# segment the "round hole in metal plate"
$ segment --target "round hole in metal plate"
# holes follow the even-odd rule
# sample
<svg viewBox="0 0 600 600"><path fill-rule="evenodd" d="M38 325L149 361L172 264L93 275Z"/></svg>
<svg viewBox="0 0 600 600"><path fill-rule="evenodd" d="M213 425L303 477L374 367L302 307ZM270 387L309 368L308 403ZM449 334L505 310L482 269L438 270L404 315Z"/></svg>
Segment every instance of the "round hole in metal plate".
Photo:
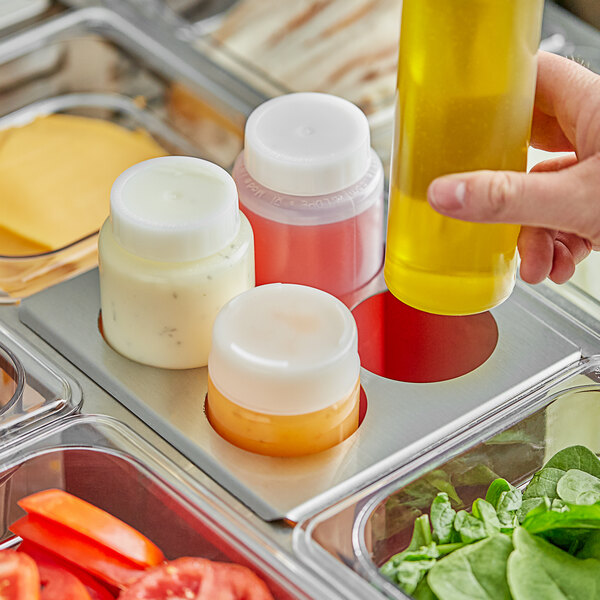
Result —
<svg viewBox="0 0 600 600"><path fill-rule="evenodd" d="M445 381L467 374L484 363L493 353L498 341L498 327L490 312L465 316L443 316L420 311L400 302L387 290L367 299L352 310L357 323L359 352L362 367L375 374L386 378L404 382L423 383Z"/></svg>

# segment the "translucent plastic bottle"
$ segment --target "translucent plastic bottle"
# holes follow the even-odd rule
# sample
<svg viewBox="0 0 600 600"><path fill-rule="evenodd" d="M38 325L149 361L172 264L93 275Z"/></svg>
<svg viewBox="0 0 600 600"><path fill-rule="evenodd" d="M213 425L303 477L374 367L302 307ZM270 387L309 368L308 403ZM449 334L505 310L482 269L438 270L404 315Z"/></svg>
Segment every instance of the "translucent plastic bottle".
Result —
<svg viewBox="0 0 600 600"><path fill-rule="evenodd" d="M103 331L106 340L116 351L137 362L163 368L182 369L207 366L212 325L219 310L231 299L254 285L252 230L246 218L240 213L235 185L230 175L220 167L207 161L191 157L171 156L142 162L126 170L116 181L111 190L111 214L103 226L99 238L100 285Z"/></svg>
<svg viewBox="0 0 600 600"><path fill-rule="evenodd" d="M297 456L315 453L332 447L349 437L358 427L360 390L356 324L348 308L332 295L311 287L289 284L271 284L257 287L234 298L218 314L213 329L213 338L208 367L208 393L206 412L211 425L221 436L236 446L260 454L275 456Z"/></svg>
<svg viewBox="0 0 600 600"><path fill-rule="evenodd" d="M370 147L369 124L364 114L353 104L339 97L317 93L296 93L275 98L258 107L249 117L245 131L245 148L236 161L233 172L240 196L240 207L251 223L255 237L256 285L278 282L308 285L324 290L341 299L361 288L379 272L383 263L384 243L383 169L380 159Z"/></svg>
<svg viewBox="0 0 600 600"><path fill-rule="evenodd" d="M427 186L439 175L482 169L525 171L533 105L536 73L536 54L540 35L543 0L404 0L402 14L387 243L384 276L389 289L397 298L418 309L439 314L457 315L481 312L499 304L509 296L514 286L516 265L516 243L519 227L515 225L466 223L439 215L427 204Z"/></svg>

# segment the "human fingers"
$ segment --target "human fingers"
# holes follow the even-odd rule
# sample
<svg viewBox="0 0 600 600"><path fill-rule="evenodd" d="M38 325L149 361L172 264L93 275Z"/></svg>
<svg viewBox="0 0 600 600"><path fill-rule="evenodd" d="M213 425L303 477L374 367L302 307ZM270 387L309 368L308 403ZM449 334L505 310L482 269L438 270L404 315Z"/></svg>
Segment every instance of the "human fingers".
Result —
<svg viewBox="0 0 600 600"><path fill-rule="evenodd" d="M533 166L530 172L545 172L558 171L573 166L579 162L575 154L568 154L550 158L540 162Z"/></svg>
<svg viewBox="0 0 600 600"><path fill-rule="evenodd" d="M594 246L600 246L600 151L592 156L569 167L558 171L522 173L506 171L482 171L444 176L433 181L428 190L428 199L433 208L442 214L465 221L492 223L516 223L559 230L576 234L591 241Z"/></svg>
<svg viewBox="0 0 600 600"><path fill-rule="evenodd" d="M560 126L556 117L548 115L537 108L534 108L531 135L530 145L539 149L553 152L574 151L573 143L568 139Z"/></svg>
<svg viewBox="0 0 600 600"><path fill-rule="evenodd" d="M578 237L572 234L567 234L559 232L554 241L553 265L548 277L556 283L561 284L566 282L573 276L577 264L590 254L591 248L589 242Z"/></svg>
<svg viewBox="0 0 600 600"><path fill-rule="evenodd" d="M535 100L536 111L556 120L558 126L573 147L577 149L580 158L587 158L600 150L600 77L576 62L547 52L538 52L538 69ZM541 130L537 126L531 137L535 140ZM545 124L541 120L540 125Z"/></svg>
<svg viewBox="0 0 600 600"><path fill-rule="evenodd" d="M536 284L545 280L549 275L552 269L553 264L555 231L543 228L525 226L521 228L518 240L518 249L521 260L519 270L521 278L526 282L532 284Z"/></svg>

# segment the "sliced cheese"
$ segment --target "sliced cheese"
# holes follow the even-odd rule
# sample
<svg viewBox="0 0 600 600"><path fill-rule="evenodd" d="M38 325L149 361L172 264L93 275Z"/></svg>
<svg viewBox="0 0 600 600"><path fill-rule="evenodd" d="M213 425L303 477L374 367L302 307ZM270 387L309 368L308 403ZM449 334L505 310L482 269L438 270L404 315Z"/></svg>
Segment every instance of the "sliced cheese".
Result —
<svg viewBox="0 0 600 600"><path fill-rule="evenodd" d="M108 215L111 186L120 173L138 162L168 153L144 131L132 131L105 120L69 115L56 114L39 118L24 126L0 130L0 254L27 254L62 247L98 230Z"/></svg>

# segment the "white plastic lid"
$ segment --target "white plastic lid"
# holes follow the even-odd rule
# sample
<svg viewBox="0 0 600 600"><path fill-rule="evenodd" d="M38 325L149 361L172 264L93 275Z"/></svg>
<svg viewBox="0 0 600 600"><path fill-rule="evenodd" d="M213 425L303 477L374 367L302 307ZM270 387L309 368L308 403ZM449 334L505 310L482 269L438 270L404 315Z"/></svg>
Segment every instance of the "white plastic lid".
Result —
<svg viewBox="0 0 600 600"><path fill-rule="evenodd" d="M236 297L223 307L215 319L208 369L213 384L230 401L252 411L277 415L294 415L314 412L328 407L350 395L359 377L360 363L357 348L357 326L348 308L332 295L317 289L300 285L275 283L254 288Z"/></svg>
<svg viewBox="0 0 600 600"><path fill-rule="evenodd" d="M144 161L124 171L112 186L110 204L112 228L115 238L127 251L146 259L164 262L180 262L196 260L215 254L233 240L238 232L240 222L237 189L231 176L219 166L201 159L182 156L169 156Z"/></svg>
<svg viewBox="0 0 600 600"><path fill-rule="evenodd" d="M366 174L371 161L369 124L363 112L349 101L332 95L319 93L295 93L274 98L264 103L252 112L247 121L245 131L244 161L248 173L263 186L282 193L305 196L327 194L345 189L358 181Z"/></svg>

